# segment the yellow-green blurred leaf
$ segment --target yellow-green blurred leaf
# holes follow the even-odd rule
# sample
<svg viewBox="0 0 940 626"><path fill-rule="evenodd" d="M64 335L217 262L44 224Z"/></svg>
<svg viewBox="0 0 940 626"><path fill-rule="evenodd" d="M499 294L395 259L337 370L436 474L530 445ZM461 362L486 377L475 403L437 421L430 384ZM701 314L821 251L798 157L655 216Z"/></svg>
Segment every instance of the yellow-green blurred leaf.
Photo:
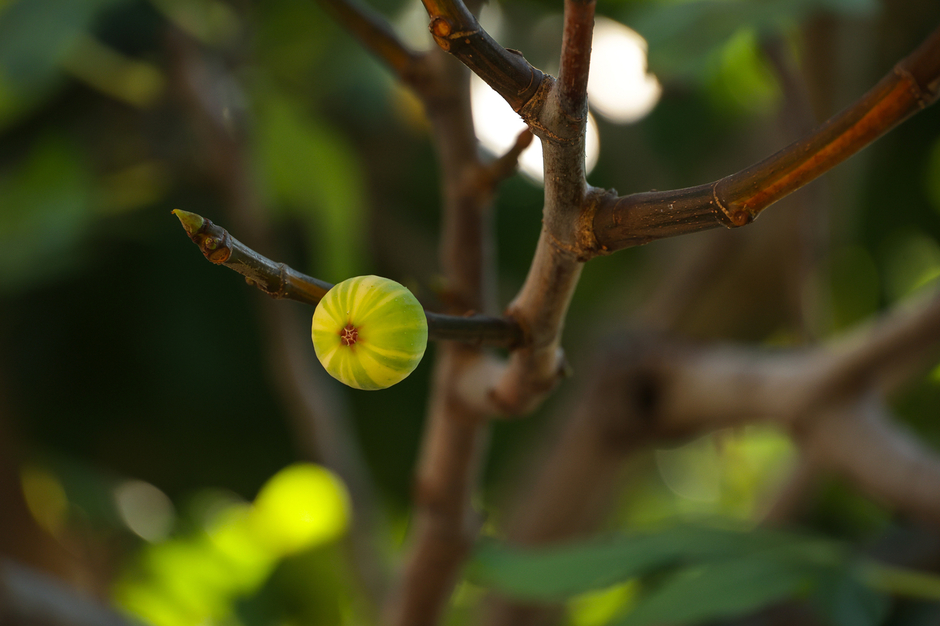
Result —
<svg viewBox="0 0 940 626"><path fill-rule="evenodd" d="M255 500L251 514L252 526L260 542L269 547L277 554L289 554L336 538L344 532L348 524L350 513L348 496L343 485L336 476L324 468L311 464L297 464L281 470L264 485Z"/></svg>

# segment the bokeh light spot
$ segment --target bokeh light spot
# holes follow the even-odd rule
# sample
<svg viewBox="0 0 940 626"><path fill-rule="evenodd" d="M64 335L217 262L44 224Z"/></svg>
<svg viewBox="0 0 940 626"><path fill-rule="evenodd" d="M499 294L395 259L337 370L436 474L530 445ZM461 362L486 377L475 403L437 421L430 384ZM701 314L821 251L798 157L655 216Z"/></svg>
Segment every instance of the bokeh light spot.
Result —
<svg viewBox="0 0 940 626"><path fill-rule="evenodd" d="M475 76L471 79L471 106L477 135L483 147L491 154L501 156L513 146L518 135L527 127L520 117L496 92L480 79ZM533 181L541 182L543 178L542 148L539 140L534 140L522 154L519 160L520 171ZM589 114L585 140L586 157L585 162L586 172L590 172L596 164L599 156L599 132L593 116Z"/></svg>
<svg viewBox="0 0 940 626"><path fill-rule="evenodd" d="M139 480L129 480L118 485L114 491L115 504L121 518L130 530L147 541L154 542L165 539L172 528L175 517L174 508L169 498L155 486Z"/></svg>
<svg viewBox="0 0 940 626"><path fill-rule="evenodd" d="M251 514L251 523L259 540L279 554L289 554L320 543L339 537L348 525L350 515L349 498L344 486L336 476L324 468L310 464L296 464L281 470L264 485L256 498Z"/></svg>
<svg viewBox="0 0 940 626"><path fill-rule="evenodd" d="M613 20L598 16L595 24L588 88L591 108L610 121L617 123L633 123L645 117L657 104L663 91L655 75L647 73L647 45L643 37L631 29Z"/></svg>
<svg viewBox="0 0 940 626"><path fill-rule="evenodd" d="M44 468L33 465L27 465L22 468L20 476L22 492L28 508L38 524L47 531L55 535L61 530L65 522L68 511L68 503L66 494L58 478L51 472Z"/></svg>
<svg viewBox="0 0 940 626"><path fill-rule="evenodd" d="M750 426L740 430L725 430L710 434L673 449L655 451L655 457L661 480L672 496L660 512L666 517L677 514L688 518L720 516L752 522L762 514L768 494L774 494L791 470L796 455L792 441L783 433L768 427Z"/></svg>

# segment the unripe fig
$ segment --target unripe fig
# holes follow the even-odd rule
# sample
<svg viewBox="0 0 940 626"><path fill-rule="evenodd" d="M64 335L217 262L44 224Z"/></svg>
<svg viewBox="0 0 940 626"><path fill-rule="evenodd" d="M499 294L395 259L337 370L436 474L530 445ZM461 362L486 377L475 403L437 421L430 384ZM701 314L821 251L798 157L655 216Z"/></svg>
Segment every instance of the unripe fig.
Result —
<svg viewBox="0 0 940 626"><path fill-rule="evenodd" d="M317 357L328 373L341 382L357 389L374 390L387 388L403 380L416 368L426 349L428 333L427 320L422 306L408 289L394 281L376 276L359 276L336 284L319 302L313 315L312 338Z"/></svg>

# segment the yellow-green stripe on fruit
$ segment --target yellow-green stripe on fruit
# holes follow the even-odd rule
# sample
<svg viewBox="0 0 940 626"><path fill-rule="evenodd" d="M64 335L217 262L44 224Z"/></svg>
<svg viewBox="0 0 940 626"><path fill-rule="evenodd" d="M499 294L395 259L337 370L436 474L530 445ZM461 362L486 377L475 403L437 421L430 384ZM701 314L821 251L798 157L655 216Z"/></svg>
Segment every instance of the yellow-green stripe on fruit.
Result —
<svg viewBox="0 0 940 626"><path fill-rule="evenodd" d="M395 281L377 276L360 276L338 283L319 302L313 315L312 338L317 357L328 373L341 382L357 389L374 390L387 388L403 380L417 367L426 349L428 333L426 316L421 305L409 290Z"/></svg>

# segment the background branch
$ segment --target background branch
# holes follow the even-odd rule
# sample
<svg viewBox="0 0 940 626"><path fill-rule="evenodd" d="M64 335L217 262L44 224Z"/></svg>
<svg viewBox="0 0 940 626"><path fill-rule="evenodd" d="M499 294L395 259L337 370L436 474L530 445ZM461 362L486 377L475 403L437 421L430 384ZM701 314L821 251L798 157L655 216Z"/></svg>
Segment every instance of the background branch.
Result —
<svg viewBox="0 0 940 626"><path fill-rule="evenodd" d="M853 401L818 413L798 431L799 442L811 459L823 469L831 471L847 479L868 496L892 509L940 528L940 457L935 450L929 449L889 417L887 410L877 393L861 395Z"/></svg>
<svg viewBox="0 0 940 626"><path fill-rule="evenodd" d="M672 191L639 193L622 197L602 195L593 223L598 249L606 253L658 239L685 234L719 226L736 227L748 224L765 208L834 167L863 148L902 121L935 101L940 83L940 29L934 31L920 47L896 65L894 69L856 103L818 127L814 132L761 162L713 183Z"/></svg>
<svg viewBox="0 0 940 626"><path fill-rule="evenodd" d="M400 78L405 79L414 65L419 61L421 55L407 48L400 40L389 24L380 16L354 0L319 0L319 3L331 13L334 19L359 41L366 49L392 69Z"/></svg>
<svg viewBox="0 0 940 626"><path fill-rule="evenodd" d="M93 599L77 593L74 589L43 573L4 559L0 563L0 623L21 626L133 626L140 623L128 619L97 602Z"/></svg>

